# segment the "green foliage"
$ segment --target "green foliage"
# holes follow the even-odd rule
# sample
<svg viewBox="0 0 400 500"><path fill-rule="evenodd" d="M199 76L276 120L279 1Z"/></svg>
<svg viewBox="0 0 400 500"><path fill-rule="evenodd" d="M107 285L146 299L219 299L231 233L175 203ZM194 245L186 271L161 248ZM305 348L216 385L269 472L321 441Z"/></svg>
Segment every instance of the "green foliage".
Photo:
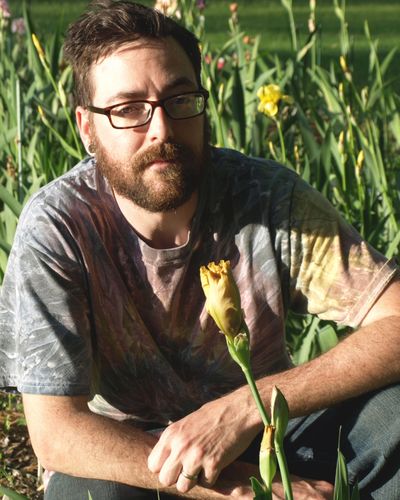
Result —
<svg viewBox="0 0 400 500"><path fill-rule="evenodd" d="M205 61L202 75L205 87L210 91L209 114L212 127L211 143L224 147L231 147L250 155L272 158L286 164L326 196L371 244L389 257L399 257L400 231L400 97L388 76L396 54L395 48L380 59L377 42L372 38L368 24L364 24L364 42L369 48L369 61L366 78L360 87L354 67L355 54L343 0L334 0L331 8L338 21L338 35L341 57L328 63L321 40L321 24L318 11L310 3L307 28L298 32L292 0L281 0L287 19L291 48L286 58L260 51L260 36L246 36L240 25L240 11L231 14L227 41L217 49L208 44L206 16L195 8L195 0L179 0L178 5L182 22L200 37ZM24 9L25 35L12 32L10 19L0 17L0 116L0 282L4 273L18 218L27 199L42 186L67 171L83 154L72 119L73 113L70 101L72 85L70 68L65 66L62 56L62 38L58 30L34 45L32 39L35 27L28 10ZM301 363L331 348L343 331L317 318L291 316L288 320L288 341L294 362ZM292 97L291 102L280 100L277 115L266 116L258 112L258 89L267 84L279 85L283 93ZM350 498L346 465L339 449L335 498ZM253 480L254 491L265 498L265 490L261 484ZM0 492L16 499L24 498L0 486ZM351 500L358 498L358 488L354 487Z"/></svg>
<svg viewBox="0 0 400 500"><path fill-rule="evenodd" d="M257 478L251 476L250 480L252 488L254 495L253 499L256 500L272 500L272 493L271 491L267 491Z"/></svg>
<svg viewBox="0 0 400 500"><path fill-rule="evenodd" d="M345 2L334 2L334 11L340 22L339 38L342 56L337 60L332 60L328 70L316 63L321 52L317 13L310 8L309 18L310 34L301 47L293 28L293 13L290 2L284 1L284 6L288 12L293 51L286 60L262 57L259 51L259 38L250 39L241 32L237 14L230 19L231 37L222 49L212 54L205 45L204 50L208 63L204 67L204 80L211 96L209 109L213 126L213 142L221 146L232 147L250 155L272 157L294 169L308 182L325 195L366 240L388 257L399 257L400 230L399 169L400 128L399 97L386 76L397 50L393 50L381 61L378 56L376 43L370 36L368 24L364 26L365 36L370 48L368 76L362 87L357 86L352 64L353 52L345 15ZM335 345L341 330L315 318L302 318L290 316L288 322L288 341L296 363L303 362ZM257 112L257 92L261 85L278 84L284 93L293 97L292 105L281 102L278 114L272 117L266 117Z"/></svg>
<svg viewBox="0 0 400 500"><path fill-rule="evenodd" d="M340 449L340 431L339 433L339 440L337 462L336 468L335 479L334 493L333 500L359 500L359 492L358 483L356 483L352 490L352 492L349 484L347 466L345 459Z"/></svg>
<svg viewBox="0 0 400 500"><path fill-rule="evenodd" d="M28 11L24 9L24 18L26 33L22 35L11 31L11 19L0 18L0 76L2 83L0 87L0 113L2 118L0 128L0 281L4 273L18 218L23 205L32 194L45 184L68 170L82 155L75 128L72 124L72 110L64 94L70 94L71 84L71 71L63 64L61 48L62 42L59 34L55 33L46 40L46 60L42 61L32 42L33 24Z"/></svg>
<svg viewBox="0 0 400 500"><path fill-rule="evenodd" d="M9 499L10 500L28 500L28 498L24 496L19 494L8 488L4 487L0 485L0 493L3 495L7 496Z"/></svg>
<svg viewBox="0 0 400 500"><path fill-rule="evenodd" d="M338 21L338 37L342 57L326 63L320 36L321 28L318 9L310 2L307 27L299 33L291 0L281 0L287 19L292 49L286 58L270 54L266 56L260 51L260 36L249 37L243 32L240 25L242 6L230 15L228 39L221 48L210 48L206 31L207 11L198 11L194 0L180 0L177 7L183 23L200 37L205 62L202 75L204 84L210 93L209 108L213 144L237 149L249 155L269 157L286 164L326 196L345 217L374 246L389 257L398 257L400 240L400 159L400 99L387 76L396 55L395 48L380 61L377 43L371 36L368 24L364 24L364 38L369 47L368 77L361 87L352 67L356 57L346 16L345 1L335 0L331 8ZM0 282L4 273L20 210L32 193L69 169L84 154L72 120L73 112L70 101L72 84L70 68L65 66L62 56L62 37L57 30L35 46L31 41L35 27L28 10L24 8L25 36L12 32L10 19L2 19L0 29L0 113L3 118L0 127ZM288 344L296 363L303 362L335 345L342 330L317 319L290 316L288 320ZM291 102L281 101L277 115L269 117L258 112L258 89L267 84L278 84L283 93L292 97ZM324 58L325 66L319 63Z"/></svg>

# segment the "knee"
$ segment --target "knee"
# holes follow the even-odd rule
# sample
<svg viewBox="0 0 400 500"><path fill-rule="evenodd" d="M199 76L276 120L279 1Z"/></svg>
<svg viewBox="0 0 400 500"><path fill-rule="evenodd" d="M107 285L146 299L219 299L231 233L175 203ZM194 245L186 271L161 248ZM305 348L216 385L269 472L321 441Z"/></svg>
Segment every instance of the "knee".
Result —
<svg viewBox="0 0 400 500"><path fill-rule="evenodd" d="M128 500L133 499L148 500L156 498L156 494L152 491L134 487L120 483L110 481L94 479L75 477L59 473L54 473L50 479L45 493L44 500L80 500L90 498L94 500Z"/></svg>
<svg viewBox="0 0 400 500"><path fill-rule="evenodd" d="M398 459L400 444L400 423L398 419L398 409L400 405L400 384L395 384L361 397L353 409L352 416L345 433L346 437L344 445L346 457L349 461L349 478L353 481L358 480L360 485L361 497L367 499L372 498L381 499L396 498L400 489L400 476L398 464ZM388 491L397 491L395 496L388 495Z"/></svg>

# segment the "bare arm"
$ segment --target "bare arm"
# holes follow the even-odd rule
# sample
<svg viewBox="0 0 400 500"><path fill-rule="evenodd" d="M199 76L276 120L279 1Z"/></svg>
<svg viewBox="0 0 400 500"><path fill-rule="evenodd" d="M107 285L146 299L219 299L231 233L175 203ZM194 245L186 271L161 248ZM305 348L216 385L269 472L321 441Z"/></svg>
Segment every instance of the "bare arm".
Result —
<svg viewBox="0 0 400 500"><path fill-rule="evenodd" d="M250 486L249 477L258 473L258 466L245 463L235 462L225 469L216 484L212 487L195 486L187 493L178 492L175 487L165 487L160 484L156 475L150 472L147 466L147 458L157 440L154 436L125 424L93 414L88 410L86 398L82 397L47 396L23 394L23 401L30 434L35 452L45 468L76 476L115 481L143 488L156 489L178 496L195 499L228 499L237 498L243 500L254 499ZM321 500L330 498L331 488L327 483L316 481L306 481L295 477L297 493L296 500ZM274 500L284 500L284 492L281 484L276 482Z"/></svg>
<svg viewBox="0 0 400 500"><path fill-rule="evenodd" d="M400 355L400 282L392 283L381 296L365 318L359 330L346 338L333 349L316 359L287 371L261 379L257 383L262 397L268 407L273 386L278 386L287 399L292 416L304 415L400 380L400 366L398 362ZM149 457L149 468L159 474L160 481L164 484L173 484L178 480L178 487L188 487L176 473L182 465L185 470L203 470L210 483L216 479L223 468L237 458L242 450L246 449L252 438L261 430L262 424L247 387L242 387L232 393L206 405L166 429Z"/></svg>
<svg viewBox="0 0 400 500"><path fill-rule="evenodd" d="M51 396L23 394L23 402L31 440L36 454L45 468L71 475L115 481L144 488L156 489L178 495L177 489L163 487L159 482L157 476L149 471L146 460L157 440L154 436L128 425L92 413L88 410L86 397ZM213 489L196 486L185 497L203 499L252 498L247 474L254 474L257 470L239 467L233 469L235 480L229 480L229 471L221 481Z"/></svg>
<svg viewBox="0 0 400 500"><path fill-rule="evenodd" d="M345 400L400 380L400 366L398 362L400 351L400 281L394 281L385 291L364 319L360 328L342 341L333 349L308 363L299 366L282 374L278 374L260 381L259 387L264 398L268 399L270 392L270 383L279 386L287 399L292 416L304 415L322 408L328 407Z"/></svg>

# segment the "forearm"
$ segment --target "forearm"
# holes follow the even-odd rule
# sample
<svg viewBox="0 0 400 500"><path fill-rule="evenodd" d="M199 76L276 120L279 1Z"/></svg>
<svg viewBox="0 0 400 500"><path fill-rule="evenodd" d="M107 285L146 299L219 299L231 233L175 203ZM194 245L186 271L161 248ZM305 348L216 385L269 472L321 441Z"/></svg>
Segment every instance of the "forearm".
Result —
<svg viewBox="0 0 400 500"><path fill-rule="evenodd" d="M331 406L347 399L398 381L400 377L400 366L398 362L400 354L400 318L396 316L380 320L360 329L347 337L334 348L314 360L284 372L263 378L256 382L263 400L268 409L273 386L276 385L284 394L289 406L291 416L305 415L323 408ZM247 391L245 387L238 391Z"/></svg>
<svg viewBox="0 0 400 500"><path fill-rule="evenodd" d="M159 483L157 475L149 471L147 464L148 456L157 440L154 436L125 423L117 422L84 410L61 408L56 404L54 413L50 407L40 416L37 411L35 401L46 396L38 396L24 395L24 404L31 435L32 444L39 459L45 468L75 476L115 481L143 488L162 491L189 498L222 498L230 498L236 491L240 491L240 480L230 481L229 474L212 489L197 486L184 496L172 487L166 488ZM52 430L49 432L38 431L38 427ZM51 415L51 421L46 421L46 415Z"/></svg>

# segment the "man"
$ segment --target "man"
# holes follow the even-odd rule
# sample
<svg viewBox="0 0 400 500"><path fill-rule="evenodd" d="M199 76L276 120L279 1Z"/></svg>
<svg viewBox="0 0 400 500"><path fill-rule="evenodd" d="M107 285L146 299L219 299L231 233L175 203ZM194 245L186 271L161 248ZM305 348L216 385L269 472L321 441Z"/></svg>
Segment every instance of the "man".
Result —
<svg viewBox="0 0 400 500"><path fill-rule="evenodd" d="M349 462L351 480L359 479L364 498L397 499L399 430L397 422L400 341L399 288L396 266L369 247L322 198L291 171L271 162L246 158L238 153L209 147L205 110L207 95L200 82L200 55L195 37L156 11L128 2L98 2L69 30L64 51L74 70L76 90L76 117L83 143L91 156L34 196L21 217L2 291L0 314L0 385L19 388L34 449L45 469L56 471L50 481L45 498L86 498L88 489L94 499L156 498L154 491L191 498L253 498L247 479L257 471L257 439L263 427L240 371L228 355L224 339L205 311L198 268L212 260L229 259L242 296L242 303L251 334L252 362L262 397L267 404L274 384L286 395L292 418L286 442L290 471L313 480L294 479L295 498L330 498L339 429L342 424L342 448ZM360 328L328 353L307 364L292 368L285 348L284 319L289 308ZM284 498L278 481L274 484L276 498Z"/></svg>

